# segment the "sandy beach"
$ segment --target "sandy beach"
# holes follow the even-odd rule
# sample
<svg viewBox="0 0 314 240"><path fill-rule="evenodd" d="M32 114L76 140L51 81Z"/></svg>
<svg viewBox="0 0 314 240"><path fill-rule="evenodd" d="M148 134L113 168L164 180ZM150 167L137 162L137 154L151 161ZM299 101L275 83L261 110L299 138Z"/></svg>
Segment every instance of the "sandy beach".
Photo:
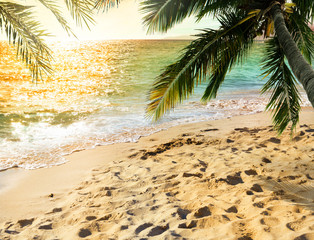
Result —
<svg viewBox="0 0 314 240"><path fill-rule="evenodd" d="M32 170L12 169L0 173L0 239L124 239L197 239L264 240L314 240L314 110L306 109L301 113L300 124L292 138L287 130L280 138L272 128L270 114L263 113L220 120L203 122L177 126L140 139L137 143L124 143L98 147L94 149L74 153L68 156L69 163L51 168Z"/></svg>

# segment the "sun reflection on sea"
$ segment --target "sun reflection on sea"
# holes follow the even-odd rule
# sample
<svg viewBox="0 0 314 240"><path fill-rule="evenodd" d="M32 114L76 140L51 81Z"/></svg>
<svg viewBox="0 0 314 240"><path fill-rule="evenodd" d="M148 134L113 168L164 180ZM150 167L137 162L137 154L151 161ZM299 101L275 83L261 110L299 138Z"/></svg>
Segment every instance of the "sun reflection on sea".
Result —
<svg viewBox="0 0 314 240"><path fill-rule="evenodd" d="M85 44L73 43L56 43L52 45L53 56L54 60L51 65L55 71L53 75L45 78L41 81L34 83L31 80L27 70L20 61L16 61L14 49L4 42L0 42L1 61L0 80L0 108L7 112L11 109L25 111L30 111L33 107L52 108L57 111L74 110L80 111L86 106L79 103L82 101L89 101L91 96L105 96L119 91L117 81L113 82L110 75L116 71L114 65L110 64L113 57L110 45L106 46L95 47L95 43L91 42ZM92 49L90 44L93 45Z"/></svg>

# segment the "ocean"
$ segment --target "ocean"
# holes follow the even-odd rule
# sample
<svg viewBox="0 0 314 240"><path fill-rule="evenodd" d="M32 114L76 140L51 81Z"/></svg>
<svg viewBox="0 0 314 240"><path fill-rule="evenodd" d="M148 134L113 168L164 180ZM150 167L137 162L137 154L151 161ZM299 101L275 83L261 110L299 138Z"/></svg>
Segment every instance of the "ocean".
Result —
<svg viewBox="0 0 314 240"><path fill-rule="evenodd" d="M266 80L261 77L260 62L262 58L264 47L264 43L255 43L250 55L245 63L237 66L228 74L217 99L205 103L199 101L207 84L200 85L191 98L166 115L158 123L153 123L145 117L145 109L147 102L149 89L155 78L167 64L171 63L178 58L189 41L159 40L115 40L110 41L64 42L52 43L54 75L44 81L33 83L22 63L16 61L14 49L4 42L0 43L0 170L16 167L27 169L34 169L62 164L66 162L65 156L75 151L92 148L96 146L122 142L136 141L141 137L179 124L226 118L237 115L251 114L264 111L269 96L261 96L259 91ZM303 106L310 106L303 93Z"/></svg>

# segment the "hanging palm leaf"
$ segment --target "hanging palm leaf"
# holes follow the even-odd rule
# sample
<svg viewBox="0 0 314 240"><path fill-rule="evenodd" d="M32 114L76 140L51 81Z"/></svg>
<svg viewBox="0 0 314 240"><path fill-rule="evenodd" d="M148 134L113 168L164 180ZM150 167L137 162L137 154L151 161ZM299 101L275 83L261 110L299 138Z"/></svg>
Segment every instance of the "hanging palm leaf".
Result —
<svg viewBox="0 0 314 240"><path fill-rule="evenodd" d="M94 6L94 2L91 0L65 0L66 5L70 12L72 16L72 18L76 20L77 25L82 26L83 26L83 22L89 29L89 24L92 23L94 23L94 20L92 16L92 10Z"/></svg>
<svg viewBox="0 0 314 240"><path fill-rule="evenodd" d="M223 25L219 30L214 30L210 29L204 30L203 34L198 35L198 39L192 42L186 49L186 53L175 63L168 66L165 70L156 80L150 92L149 97L151 101L147 108L148 116L152 116L156 120L162 116L166 112L180 102L189 97L192 93L195 86L206 79L211 70L214 73L211 78L210 84L205 93L203 99L209 99L215 97L219 87L223 80L226 72L236 62L240 62L253 42L255 36L251 30L255 28L253 23L248 21L238 25L242 16L237 13L231 13L218 21Z"/></svg>
<svg viewBox="0 0 314 240"><path fill-rule="evenodd" d="M120 0L96 0L95 4L94 5L95 9L102 10L104 11L117 5L118 6L120 2Z"/></svg>
<svg viewBox="0 0 314 240"><path fill-rule="evenodd" d="M29 69L31 73L32 78L36 81L41 78L43 74L51 74L52 70L50 66L50 62L51 58L50 51L46 44L43 42L42 37L48 35L44 30L40 29L40 25L39 22L33 20L31 9L31 7L27 7L18 4L6 2L2 2L0 5L0 29L5 32L10 42L11 42L17 46L17 57L23 61Z"/></svg>
<svg viewBox="0 0 314 240"><path fill-rule="evenodd" d="M291 71L285 62L285 59L283 51L278 41L277 36L267 41L267 45L265 54L266 56L263 62L263 68L265 71L262 75L270 75L270 79L268 81L264 86L262 90L263 93L268 92L272 92L271 96L270 101L266 107L273 112L273 118L275 127L280 134L288 125L290 121L292 124L292 129L294 129L299 120L300 103L300 99L298 89L297 91L296 81Z"/></svg>
<svg viewBox="0 0 314 240"><path fill-rule="evenodd" d="M74 34L71 29L66 20L62 15L61 10L60 10L58 5L54 3L56 2L55 1L49 0L38 0L41 4L51 11L56 18L59 23L64 29L68 34L74 35Z"/></svg>
<svg viewBox="0 0 314 240"><path fill-rule="evenodd" d="M313 32L309 26L310 26L310 22L308 21L301 15L297 12L295 12L289 17L290 21L287 22L287 26L291 34L298 46L301 52L307 61L311 64L314 57L314 36Z"/></svg>
<svg viewBox="0 0 314 240"><path fill-rule="evenodd" d="M5 33L10 43L14 44L17 49L17 58L25 62L26 65L29 69L34 82L46 75L51 75L53 71L50 64L52 58L48 47L44 42L43 38L49 36L47 32L41 28L39 21L33 20L35 19L32 11L33 7L18 3L8 2L0 2L0 30ZM93 22L91 11L93 7L93 1L89 0L64 0L73 17L79 25L85 24L88 25ZM62 15L61 11L55 1L49 0L38 0L41 4L47 8L55 17L68 34L74 35L66 20Z"/></svg>

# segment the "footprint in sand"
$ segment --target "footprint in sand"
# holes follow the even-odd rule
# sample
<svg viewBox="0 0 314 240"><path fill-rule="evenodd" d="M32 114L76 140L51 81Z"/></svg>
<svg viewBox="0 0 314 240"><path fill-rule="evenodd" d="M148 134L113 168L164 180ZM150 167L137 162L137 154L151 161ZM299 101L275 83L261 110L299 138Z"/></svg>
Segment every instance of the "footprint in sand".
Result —
<svg viewBox="0 0 314 240"><path fill-rule="evenodd" d="M265 157L262 159L262 162L267 163L265 164L272 163L272 161Z"/></svg>
<svg viewBox="0 0 314 240"><path fill-rule="evenodd" d="M219 129L215 128L209 128L211 129L206 129L200 131L202 132L206 132L219 131Z"/></svg>
<svg viewBox="0 0 314 240"><path fill-rule="evenodd" d="M260 208L264 208L265 204L266 203L261 202L257 202L252 205L255 207Z"/></svg>
<svg viewBox="0 0 314 240"><path fill-rule="evenodd" d="M313 133L314 131L314 129L309 129L305 130L305 132Z"/></svg>
<svg viewBox="0 0 314 240"><path fill-rule="evenodd" d="M232 185L236 185L242 183L244 183L240 175L241 173L242 172L238 172L233 175L228 175L225 181L229 184Z"/></svg>
<svg viewBox="0 0 314 240"><path fill-rule="evenodd" d="M297 134L298 135L294 137L293 140L294 141L298 141L302 140L304 135L305 135L305 132L301 131Z"/></svg>
<svg viewBox="0 0 314 240"><path fill-rule="evenodd" d="M253 240L252 235L247 229L247 224L243 221L235 222L232 224L235 232L239 237L238 236L237 240Z"/></svg>
<svg viewBox="0 0 314 240"><path fill-rule="evenodd" d="M177 213L181 219L186 219L187 215L191 212L190 211L186 209L178 208L177 211Z"/></svg>
<svg viewBox="0 0 314 240"><path fill-rule="evenodd" d="M129 226L127 225L121 225L120 230L125 230L129 228Z"/></svg>
<svg viewBox="0 0 314 240"><path fill-rule="evenodd" d="M227 213L238 213L238 208L237 210L236 206L233 206L225 210Z"/></svg>
<svg viewBox="0 0 314 240"><path fill-rule="evenodd" d="M78 232L78 236L81 238L84 238L89 236L92 235L91 231L88 229L80 229L79 234Z"/></svg>
<svg viewBox="0 0 314 240"><path fill-rule="evenodd" d="M225 215L211 215L213 216L209 216L201 218L197 220L197 227L200 229L207 229L215 227L230 222L230 219Z"/></svg>
<svg viewBox="0 0 314 240"><path fill-rule="evenodd" d="M238 148L231 148L231 151L234 152L238 151Z"/></svg>
<svg viewBox="0 0 314 240"><path fill-rule="evenodd" d="M166 178L166 180L170 180L177 177L178 175L179 174L174 174Z"/></svg>
<svg viewBox="0 0 314 240"><path fill-rule="evenodd" d="M253 195L255 194L251 191L249 190L245 192L247 193L245 194L249 195Z"/></svg>
<svg viewBox="0 0 314 240"><path fill-rule="evenodd" d="M194 214L194 215L196 218L200 218L208 216L212 215L211 214L211 213L210 209L206 206L205 207L199 208Z"/></svg>
<svg viewBox="0 0 314 240"><path fill-rule="evenodd" d="M277 138L271 137L273 138L268 139L268 141L272 143L279 144L281 143L281 140Z"/></svg>
<svg viewBox="0 0 314 240"><path fill-rule="evenodd" d="M265 225L269 227L278 225L280 222L278 218L274 217L265 217L261 219L260 222L263 225Z"/></svg>
<svg viewBox="0 0 314 240"><path fill-rule="evenodd" d="M96 219L98 217L94 216L88 216L85 218L87 221L91 221Z"/></svg>
<svg viewBox="0 0 314 240"><path fill-rule="evenodd" d="M303 234L295 238L294 240L313 240L314 238L314 233L305 233L307 234Z"/></svg>
<svg viewBox="0 0 314 240"><path fill-rule="evenodd" d="M185 172L184 174L183 172L183 177L195 177L202 178L203 176L203 174L199 173L189 173Z"/></svg>
<svg viewBox="0 0 314 240"><path fill-rule="evenodd" d="M52 227L52 223L46 223L48 224L44 224L38 227L40 228L37 229L46 230L52 230L53 228Z"/></svg>
<svg viewBox="0 0 314 240"><path fill-rule="evenodd" d="M55 208L51 211L46 213L47 215L50 214L57 213L62 211L62 208Z"/></svg>
<svg viewBox="0 0 314 240"><path fill-rule="evenodd" d="M96 220L99 221L106 221L112 217L112 214L107 214L109 215L105 215L105 216L98 219Z"/></svg>
<svg viewBox="0 0 314 240"><path fill-rule="evenodd" d="M61 212L62 210L62 208L55 208L52 210L52 214L53 213Z"/></svg>
<svg viewBox="0 0 314 240"><path fill-rule="evenodd" d="M304 221L306 218L304 215L302 218L296 221L290 222L286 224L286 227L291 230L294 231L298 231L304 227L305 227Z"/></svg>
<svg viewBox="0 0 314 240"><path fill-rule="evenodd" d="M132 154L128 156L128 158L132 158L136 157L139 153L139 152Z"/></svg>
<svg viewBox="0 0 314 240"><path fill-rule="evenodd" d="M193 220L190 221L186 223L182 223L178 225L178 228L184 228L189 229L193 228L197 226L197 221Z"/></svg>
<svg viewBox="0 0 314 240"><path fill-rule="evenodd" d="M271 214L267 211L263 211L259 214L266 216L270 215Z"/></svg>
<svg viewBox="0 0 314 240"><path fill-rule="evenodd" d="M237 239L238 240L252 240L254 239L249 236L251 235L247 235L243 236Z"/></svg>
<svg viewBox="0 0 314 240"><path fill-rule="evenodd" d="M201 168L200 169L201 172L205 172L208 166L208 164L203 161L199 159L198 160L199 164L203 167Z"/></svg>
<svg viewBox="0 0 314 240"><path fill-rule="evenodd" d="M266 145L262 143L261 143L255 147L258 149L261 148L267 148L267 145Z"/></svg>
<svg viewBox="0 0 314 240"><path fill-rule="evenodd" d="M34 218L30 219L26 219L20 220L17 222L22 229L24 227L32 224L34 220Z"/></svg>
<svg viewBox="0 0 314 240"><path fill-rule="evenodd" d="M257 192L263 192L263 190L259 184L254 184L251 188L252 191Z"/></svg>
<svg viewBox="0 0 314 240"><path fill-rule="evenodd" d="M165 226L158 226L151 229L147 236L149 237L154 236L160 235L161 234L167 230L169 229L169 225L168 224Z"/></svg>
<svg viewBox="0 0 314 240"><path fill-rule="evenodd" d="M244 171L246 175L250 176L254 176L258 175L256 171L252 169L248 169L250 170L246 170Z"/></svg>
<svg viewBox="0 0 314 240"><path fill-rule="evenodd" d="M135 229L135 234L138 234L144 230L154 225L151 223L145 223L141 225Z"/></svg>
<svg viewBox="0 0 314 240"><path fill-rule="evenodd" d="M13 230L6 229L4 232L9 234L16 235L20 233L20 232Z"/></svg>

